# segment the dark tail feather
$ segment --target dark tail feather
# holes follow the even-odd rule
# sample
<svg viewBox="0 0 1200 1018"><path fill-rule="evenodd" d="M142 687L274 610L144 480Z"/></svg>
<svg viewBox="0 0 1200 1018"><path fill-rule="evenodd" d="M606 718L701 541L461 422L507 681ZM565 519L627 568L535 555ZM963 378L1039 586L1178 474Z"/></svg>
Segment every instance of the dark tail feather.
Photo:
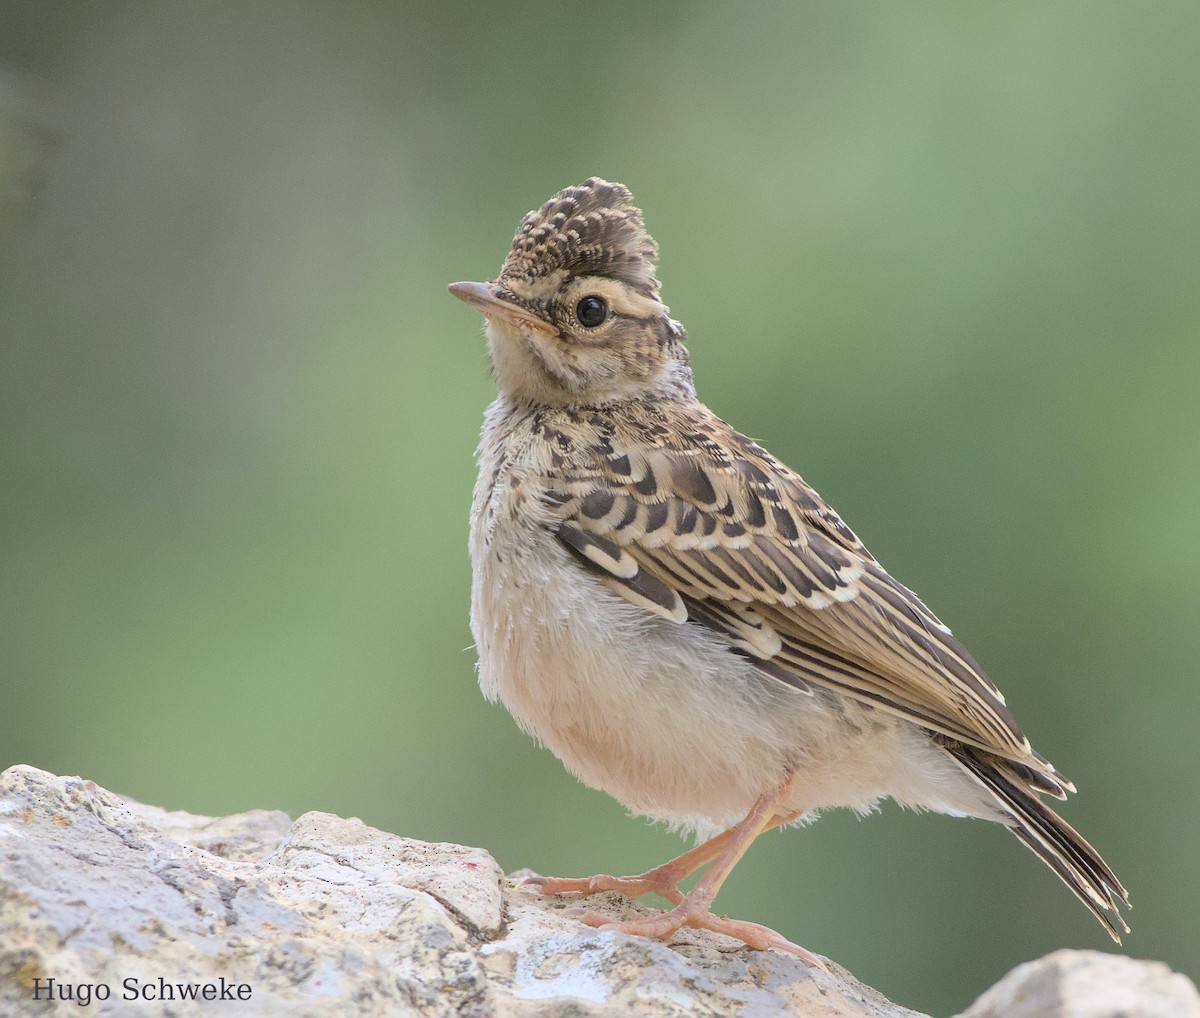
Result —
<svg viewBox="0 0 1200 1018"><path fill-rule="evenodd" d="M1105 927L1115 942L1121 943L1121 932L1128 933L1129 928L1119 910L1120 906L1129 907L1128 894L1113 872L1096 851L1067 823L1027 789L1020 787L1021 776L1007 761L969 747L954 743L943 746L977 781L993 795L1010 819L1009 829L1049 866Z"/></svg>

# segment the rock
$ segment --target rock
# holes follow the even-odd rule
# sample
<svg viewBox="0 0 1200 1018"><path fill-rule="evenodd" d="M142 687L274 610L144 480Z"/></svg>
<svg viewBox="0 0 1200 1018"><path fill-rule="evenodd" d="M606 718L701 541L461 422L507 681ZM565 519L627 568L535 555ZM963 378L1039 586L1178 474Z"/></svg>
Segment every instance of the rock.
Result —
<svg viewBox="0 0 1200 1018"><path fill-rule="evenodd" d="M1061 950L1018 966L987 991L959 1018L1200 1018L1200 993L1186 976L1172 972L1165 964L1092 951Z"/></svg>
<svg viewBox="0 0 1200 1018"><path fill-rule="evenodd" d="M218 819L173 813L131 802L79 778L56 777L30 767L13 767L0 776L0 1013L13 1016L64 1013L63 995L101 1002L85 1013L143 1018L157 1009L147 1001L175 996L172 1014L305 1015L770 1015L911 1016L832 964L829 973L811 970L794 957L751 951L715 934L689 930L672 946L585 927L569 915L570 905L521 888L481 849L414 841L371 829L358 820L310 812L292 823L281 813L257 812ZM637 904L606 894L594 904L616 918L642 909ZM218 1000L187 999L207 986Z"/></svg>
<svg viewBox="0 0 1200 1018"><path fill-rule="evenodd" d="M168 1013L178 1018L200 1015L311 1016L331 1015L602 1016L920 1016L888 1001L832 962L827 973L777 952L757 952L708 931L683 931L670 945L582 926L572 914L578 902L543 897L505 874L483 849L419 842L371 829L360 821L313 812L293 822L280 813L262 811L216 819L131 803L80 778L56 777L30 767L14 767L0 775L0 1015L13 1016L86 1013L118 1018ZM1117 974L1126 1015L1189 1015L1195 988L1164 968L1113 956L1061 953L1020 968L982 998L964 1017L1116 1014L1111 1010L1014 1010L1029 993L1067 993L1083 1007L1098 976L1085 974L1079 958ZM648 911L617 895L600 895L588 904L616 919Z"/></svg>

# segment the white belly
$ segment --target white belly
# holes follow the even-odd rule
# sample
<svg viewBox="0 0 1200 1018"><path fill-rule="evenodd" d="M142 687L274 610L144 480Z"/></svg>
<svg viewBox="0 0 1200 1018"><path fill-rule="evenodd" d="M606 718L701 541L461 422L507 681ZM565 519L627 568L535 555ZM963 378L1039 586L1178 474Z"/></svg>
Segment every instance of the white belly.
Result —
<svg viewBox="0 0 1200 1018"><path fill-rule="evenodd" d="M979 816L978 792L916 726L822 690L808 696L758 672L701 626L668 622L628 603L591 578L548 531L505 522L493 528L487 543L478 526L472 536L473 582L472 627L480 658L480 685L487 698L502 701L522 727L549 747L580 780L611 795L635 813L703 832L728 826L746 813L756 798L794 771L800 775L791 809L809 812L838 805L866 811L887 794L908 805Z"/></svg>

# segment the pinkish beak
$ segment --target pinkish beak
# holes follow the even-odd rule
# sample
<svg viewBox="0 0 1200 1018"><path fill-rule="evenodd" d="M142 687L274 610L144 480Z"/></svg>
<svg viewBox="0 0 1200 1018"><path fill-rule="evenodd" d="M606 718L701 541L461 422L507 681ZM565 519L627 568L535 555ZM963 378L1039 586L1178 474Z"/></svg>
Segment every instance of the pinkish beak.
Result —
<svg viewBox="0 0 1200 1018"><path fill-rule="evenodd" d="M448 285L450 293L477 309L489 319L505 321L518 326L523 325L551 335L558 335L558 330L553 326L526 309L500 296L503 291L495 283L473 282L456 282Z"/></svg>

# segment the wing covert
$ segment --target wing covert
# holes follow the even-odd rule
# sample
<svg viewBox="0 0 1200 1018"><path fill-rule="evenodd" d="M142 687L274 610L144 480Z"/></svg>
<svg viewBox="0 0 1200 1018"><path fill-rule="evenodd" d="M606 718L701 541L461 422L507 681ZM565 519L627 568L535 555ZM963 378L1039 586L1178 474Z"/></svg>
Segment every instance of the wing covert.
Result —
<svg viewBox="0 0 1200 1018"><path fill-rule="evenodd" d="M824 686L977 747L1017 760L1028 760L1032 752L1000 694L962 645L913 593L893 579L811 487L762 448L698 406L692 420L650 430L611 415L589 466L548 480L548 501L559 521L557 535L609 587L628 600L674 622L707 626L768 674L804 692Z"/></svg>

